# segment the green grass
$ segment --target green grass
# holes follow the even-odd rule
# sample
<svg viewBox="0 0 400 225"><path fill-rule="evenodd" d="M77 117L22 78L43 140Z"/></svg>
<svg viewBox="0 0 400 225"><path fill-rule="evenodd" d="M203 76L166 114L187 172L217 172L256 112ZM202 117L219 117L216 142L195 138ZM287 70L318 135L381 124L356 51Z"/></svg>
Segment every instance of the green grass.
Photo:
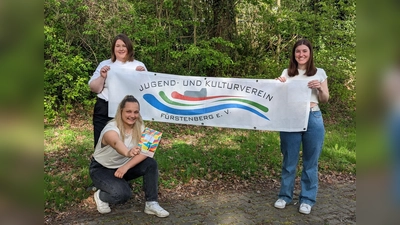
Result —
<svg viewBox="0 0 400 225"><path fill-rule="evenodd" d="M224 179L228 181L234 178L245 180L266 179L279 179L282 158L280 152L278 132L262 131L181 125L165 123L147 122L146 125L163 132L162 141L155 155L160 171L160 187L169 189L188 182L192 179L203 179L211 181ZM45 125L44 134L44 145L45 214L65 210L69 207L80 202L92 194L85 190L91 182L88 171L90 157L93 152L91 121L80 121L85 124L81 126L55 126ZM332 171L355 174L356 170L355 138L356 134L355 128L348 128L338 125L331 125L326 127L327 132L323 151L320 160L320 173ZM136 179L134 183L141 184L141 179ZM140 185L134 185L139 191Z"/></svg>
<svg viewBox="0 0 400 225"><path fill-rule="evenodd" d="M326 134L325 138L324 147L319 160L320 171L332 171L349 173L356 174L356 127L347 127L335 125L328 125L326 128Z"/></svg>

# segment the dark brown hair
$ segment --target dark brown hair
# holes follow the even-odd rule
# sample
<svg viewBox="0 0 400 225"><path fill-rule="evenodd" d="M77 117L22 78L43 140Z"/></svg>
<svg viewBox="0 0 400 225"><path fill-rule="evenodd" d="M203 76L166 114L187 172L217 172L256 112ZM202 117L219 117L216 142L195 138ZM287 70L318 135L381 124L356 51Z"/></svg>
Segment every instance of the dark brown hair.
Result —
<svg viewBox="0 0 400 225"><path fill-rule="evenodd" d="M125 44L128 51L127 56L125 60L128 61L133 61L134 59L134 54L133 45L130 39L124 34L118 34L114 39L112 43L111 50L111 61L114 62L116 61L115 48L115 47L117 40L122 40Z"/></svg>
<svg viewBox="0 0 400 225"><path fill-rule="evenodd" d="M298 75L298 63L295 58L295 51L298 46L303 45L307 46L309 48L310 52L310 56L308 61L306 65L306 70L305 75L310 76L312 76L316 74L317 70L314 64L313 57L313 49L311 43L306 39L300 39L295 43L293 47L291 56L289 64L288 73L289 77L292 77Z"/></svg>

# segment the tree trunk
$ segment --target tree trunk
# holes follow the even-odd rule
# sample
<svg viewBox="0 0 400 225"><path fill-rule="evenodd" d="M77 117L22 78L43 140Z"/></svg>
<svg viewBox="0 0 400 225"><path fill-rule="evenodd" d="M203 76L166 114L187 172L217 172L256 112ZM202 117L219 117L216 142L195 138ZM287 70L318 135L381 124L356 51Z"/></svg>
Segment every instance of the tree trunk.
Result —
<svg viewBox="0 0 400 225"><path fill-rule="evenodd" d="M236 29L235 18L236 18L234 1L232 0L215 0L212 2L213 16L213 24L212 28L211 37L221 37L226 40L228 41L232 41L233 40L233 36Z"/></svg>

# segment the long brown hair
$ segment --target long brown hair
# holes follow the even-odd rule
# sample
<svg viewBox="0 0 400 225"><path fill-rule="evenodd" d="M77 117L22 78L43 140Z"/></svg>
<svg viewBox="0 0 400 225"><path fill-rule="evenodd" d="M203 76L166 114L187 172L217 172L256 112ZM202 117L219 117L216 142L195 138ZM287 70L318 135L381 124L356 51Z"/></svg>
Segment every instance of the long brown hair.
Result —
<svg viewBox="0 0 400 225"><path fill-rule="evenodd" d="M311 43L306 39L300 39L295 43L293 47L292 52L290 59L288 71L288 75L291 77L298 75L298 63L295 58L295 51L298 46L303 45L307 46L309 48L310 52L310 56L308 61L306 65L306 70L305 75L310 76L312 76L316 74L317 70L314 64L313 57L313 49Z"/></svg>
<svg viewBox="0 0 400 225"><path fill-rule="evenodd" d="M120 103L119 105L114 119L120 132L122 140L123 142L125 139L125 130L123 124L122 116L122 112L125 107L126 103L129 102L137 103L139 107L139 111L140 109L140 105L138 101L134 96L130 95L126 95ZM139 116L133 127L132 136L132 140L136 140L139 141L141 136L142 131L141 129L143 125L144 127L144 122L142 118L140 113L139 112Z"/></svg>
<svg viewBox="0 0 400 225"><path fill-rule="evenodd" d="M114 62L116 61L115 48L115 47L117 40L122 40L125 44L128 51L126 59L126 61L134 61L134 52L133 45L130 39L124 34L118 34L113 40L111 48L111 61Z"/></svg>

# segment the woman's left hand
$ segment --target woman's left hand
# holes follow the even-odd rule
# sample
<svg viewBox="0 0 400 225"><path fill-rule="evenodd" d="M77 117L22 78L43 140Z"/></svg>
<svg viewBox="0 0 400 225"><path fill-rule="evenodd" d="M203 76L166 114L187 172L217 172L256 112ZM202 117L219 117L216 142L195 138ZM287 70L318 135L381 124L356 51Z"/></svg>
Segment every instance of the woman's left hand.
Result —
<svg viewBox="0 0 400 225"><path fill-rule="evenodd" d="M312 89L316 89L320 90L321 88L321 83L317 80L313 80L308 83L308 87Z"/></svg>

